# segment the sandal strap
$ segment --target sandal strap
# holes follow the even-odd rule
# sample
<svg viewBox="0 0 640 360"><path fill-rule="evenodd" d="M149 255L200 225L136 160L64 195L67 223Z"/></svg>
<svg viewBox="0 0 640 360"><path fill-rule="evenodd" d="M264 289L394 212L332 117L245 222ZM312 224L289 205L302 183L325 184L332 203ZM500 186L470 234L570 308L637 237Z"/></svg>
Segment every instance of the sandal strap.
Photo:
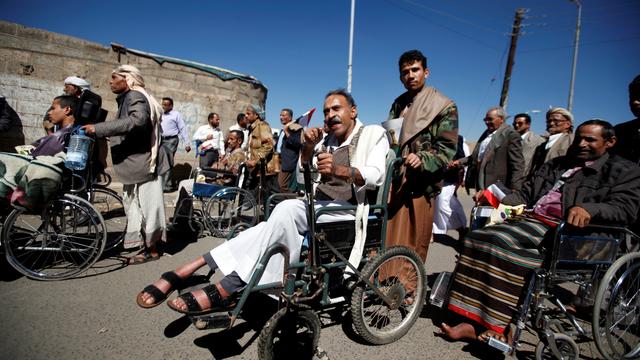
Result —
<svg viewBox="0 0 640 360"><path fill-rule="evenodd" d="M178 296L184 301L187 306L188 311L191 312L201 311L202 309L199 303L198 303L196 299L191 292L187 292Z"/></svg>
<svg viewBox="0 0 640 360"><path fill-rule="evenodd" d="M153 297L154 301L154 303L157 303L165 300L167 296L165 293L164 293L158 288L154 285L153 284L146 286L143 290L143 292L145 292L149 294Z"/></svg>
<svg viewBox="0 0 640 360"><path fill-rule="evenodd" d="M163 279L169 283L171 287L171 289L174 289L178 287L183 283L183 279L178 276L174 271L170 271L162 274L161 277Z"/></svg>
<svg viewBox="0 0 640 360"><path fill-rule="evenodd" d="M202 289L205 293L209 299L211 304L211 308L228 308L232 304L230 299L231 297L226 298L222 298L222 297L216 285L212 284L207 286Z"/></svg>

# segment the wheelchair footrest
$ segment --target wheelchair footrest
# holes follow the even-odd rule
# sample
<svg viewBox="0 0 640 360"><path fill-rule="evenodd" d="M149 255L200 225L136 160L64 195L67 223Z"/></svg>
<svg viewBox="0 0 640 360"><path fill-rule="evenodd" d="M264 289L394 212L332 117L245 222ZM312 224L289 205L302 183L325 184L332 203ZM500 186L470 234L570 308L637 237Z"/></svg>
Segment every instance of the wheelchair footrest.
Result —
<svg viewBox="0 0 640 360"><path fill-rule="evenodd" d="M492 347L500 351L505 354L510 352L511 350L511 346L507 343L492 337L488 337L487 344Z"/></svg>
<svg viewBox="0 0 640 360"><path fill-rule="evenodd" d="M448 289L451 278L452 272L441 272L436 279L430 293L429 300L430 304L439 308L442 308L446 299Z"/></svg>
<svg viewBox="0 0 640 360"><path fill-rule="evenodd" d="M229 328L231 322L231 318L228 312L222 312L218 313L213 313L204 315L194 316L189 317L196 328L200 330L213 329L224 329Z"/></svg>

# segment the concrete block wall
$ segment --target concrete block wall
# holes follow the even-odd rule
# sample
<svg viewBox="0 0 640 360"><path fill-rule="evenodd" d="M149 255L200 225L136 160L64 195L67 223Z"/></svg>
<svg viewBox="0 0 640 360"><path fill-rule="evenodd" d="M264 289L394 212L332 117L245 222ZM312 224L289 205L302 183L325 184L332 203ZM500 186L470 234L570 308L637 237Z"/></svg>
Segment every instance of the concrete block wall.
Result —
<svg viewBox="0 0 640 360"><path fill-rule="evenodd" d="M26 144L34 141L44 135L42 120L53 98L62 93L63 81L66 77L73 75L81 77L91 83L93 91L102 96L104 108L110 112L107 121L113 117L117 108L114 95L110 90L108 82L112 70L121 64L130 64L139 68L144 76L147 91L159 101L166 96L173 98L174 108L182 113L187 123L191 136L198 126L205 124L207 115L212 111L221 115L221 127L225 129L234 124L237 113L243 112L249 103L265 104L267 95L266 87L238 79L225 81L212 74L188 66L166 62L161 65L149 58L129 53L120 55L107 46L68 36L7 22L0 20L0 93L21 118ZM193 163L193 155L184 153L182 143L176 159L177 164L182 162Z"/></svg>

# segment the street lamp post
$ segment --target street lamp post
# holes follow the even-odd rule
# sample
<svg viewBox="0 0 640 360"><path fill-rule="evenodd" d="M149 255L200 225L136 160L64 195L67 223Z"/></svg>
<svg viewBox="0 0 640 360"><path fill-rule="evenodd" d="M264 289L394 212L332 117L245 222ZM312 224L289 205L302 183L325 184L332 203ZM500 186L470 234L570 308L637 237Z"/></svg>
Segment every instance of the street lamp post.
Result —
<svg viewBox="0 0 640 360"><path fill-rule="evenodd" d="M350 24L349 47L348 69L347 90L351 94L352 82L352 62L353 44L354 28L355 6L355 0L351 0L351 7Z"/></svg>
<svg viewBox="0 0 640 360"><path fill-rule="evenodd" d="M574 89L576 70L578 51L581 26L581 5L580 0L568 0L575 3L578 9L577 20L574 43L574 50L572 66L572 70L568 100L568 104L567 108L570 112L572 111L573 101Z"/></svg>

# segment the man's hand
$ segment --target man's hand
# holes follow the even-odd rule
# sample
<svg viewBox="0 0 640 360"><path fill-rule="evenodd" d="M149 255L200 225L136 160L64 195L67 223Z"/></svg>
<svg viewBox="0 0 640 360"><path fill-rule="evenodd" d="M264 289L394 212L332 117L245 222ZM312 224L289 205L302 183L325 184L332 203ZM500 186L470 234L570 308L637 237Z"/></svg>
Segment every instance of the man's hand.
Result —
<svg viewBox="0 0 640 360"><path fill-rule="evenodd" d="M420 158L415 154L414 153L410 153L406 158L404 164L408 167L415 169L419 168L422 162Z"/></svg>
<svg viewBox="0 0 640 360"><path fill-rule="evenodd" d="M460 161L459 160L456 160L452 161L447 164L447 168L449 169L453 168L457 168L461 167Z"/></svg>
<svg viewBox="0 0 640 360"><path fill-rule="evenodd" d="M245 166L250 169L253 169L254 168L256 164L256 160L248 160L245 162Z"/></svg>
<svg viewBox="0 0 640 360"><path fill-rule="evenodd" d="M330 153L319 153L317 157L318 158L317 167L319 173L323 175L333 175L335 172L333 161L333 155Z"/></svg>
<svg viewBox="0 0 640 360"><path fill-rule="evenodd" d="M208 140L212 140L213 138L213 134L208 134L210 135L207 135L206 139Z"/></svg>
<svg viewBox="0 0 640 360"><path fill-rule="evenodd" d="M304 134L305 146L309 146L313 148L314 146L320 142L323 138L323 130L320 128L309 128Z"/></svg>
<svg viewBox="0 0 640 360"><path fill-rule="evenodd" d="M191 150L191 147L188 145L185 146L185 150L188 154Z"/></svg>
<svg viewBox="0 0 640 360"><path fill-rule="evenodd" d="M474 202L475 200L476 205L484 205L488 204L488 202L484 195L484 190L478 190L480 191L476 191L476 192L473 196Z"/></svg>
<svg viewBox="0 0 640 360"><path fill-rule="evenodd" d="M94 135L95 133L95 125L92 124L88 124L81 127L82 131L83 129L87 135Z"/></svg>
<svg viewBox="0 0 640 360"><path fill-rule="evenodd" d="M567 218L567 222L572 225L580 228L584 227L588 225L591 219L591 215L583 208L576 206L569 209Z"/></svg>

